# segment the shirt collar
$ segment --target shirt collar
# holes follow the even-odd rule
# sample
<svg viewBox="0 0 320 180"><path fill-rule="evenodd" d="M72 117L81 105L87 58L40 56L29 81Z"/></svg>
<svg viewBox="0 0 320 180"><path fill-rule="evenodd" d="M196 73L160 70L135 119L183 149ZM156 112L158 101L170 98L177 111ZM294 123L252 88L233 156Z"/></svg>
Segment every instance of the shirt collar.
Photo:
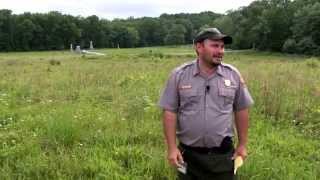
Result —
<svg viewBox="0 0 320 180"><path fill-rule="evenodd" d="M197 58L195 61L194 59L193 65L194 63L193 70L193 76L199 75L200 73L199 62L197 61L199 61Z"/></svg>
<svg viewBox="0 0 320 180"><path fill-rule="evenodd" d="M217 75L218 74L221 76L225 77L225 75L223 70L223 66L221 63L217 68L216 73L217 71Z"/></svg>
<svg viewBox="0 0 320 180"><path fill-rule="evenodd" d="M193 76L199 75L200 74L199 61L197 58L195 61L194 59L193 65L194 63L193 70ZM220 64L217 68L216 73L221 76L225 77L225 75L223 71L223 67L222 66L224 65Z"/></svg>

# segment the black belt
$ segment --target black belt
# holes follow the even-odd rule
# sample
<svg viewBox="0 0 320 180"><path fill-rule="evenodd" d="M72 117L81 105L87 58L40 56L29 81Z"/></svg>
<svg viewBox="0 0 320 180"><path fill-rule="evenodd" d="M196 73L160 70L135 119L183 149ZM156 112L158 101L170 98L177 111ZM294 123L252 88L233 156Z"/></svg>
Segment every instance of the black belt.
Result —
<svg viewBox="0 0 320 180"><path fill-rule="evenodd" d="M205 147L197 147L186 145L182 143L179 144L182 149L188 150L203 154L207 154L214 153L221 154L230 152L234 150L232 138L227 136L227 137L224 138L220 146L218 147L209 147L211 148Z"/></svg>

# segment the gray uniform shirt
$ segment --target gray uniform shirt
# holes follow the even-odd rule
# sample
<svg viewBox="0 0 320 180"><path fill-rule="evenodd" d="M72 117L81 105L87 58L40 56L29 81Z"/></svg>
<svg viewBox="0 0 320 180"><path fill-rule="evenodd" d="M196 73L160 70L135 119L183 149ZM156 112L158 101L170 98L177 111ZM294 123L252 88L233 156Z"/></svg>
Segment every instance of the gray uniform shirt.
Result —
<svg viewBox="0 0 320 180"><path fill-rule="evenodd" d="M176 133L179 141L189 146L204 147L214 147L219 146L225 136L233 136L233 112L247 108L253 104L253 100L247 88L244 83L238 70L230 65L222 63L212 75L207 77L201 75L199 70L198 61L196 60L185 64L173 70L162 93L159 103L159 106L165 110L168 110L177 113L177 129Z"/></svg>

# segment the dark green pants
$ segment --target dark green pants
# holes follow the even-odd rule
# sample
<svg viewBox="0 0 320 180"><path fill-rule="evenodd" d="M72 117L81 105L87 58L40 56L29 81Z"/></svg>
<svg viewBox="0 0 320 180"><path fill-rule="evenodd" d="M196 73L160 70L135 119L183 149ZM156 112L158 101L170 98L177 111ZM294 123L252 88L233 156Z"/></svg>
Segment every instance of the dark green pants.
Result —
<svg viewBox="0 0 320 180"><path fill-rule="evenodd" d="M181 180L235 180L236 176L234 174L234 161L231 159L233 155L234 150L233 149L228 152L222 153L216 153L212 152L208 153L201 153L190 150L182 149L184 148L179 147L182 153L184 160L187 164L187 173L185 174L178 172L178 179Z"/></svg>

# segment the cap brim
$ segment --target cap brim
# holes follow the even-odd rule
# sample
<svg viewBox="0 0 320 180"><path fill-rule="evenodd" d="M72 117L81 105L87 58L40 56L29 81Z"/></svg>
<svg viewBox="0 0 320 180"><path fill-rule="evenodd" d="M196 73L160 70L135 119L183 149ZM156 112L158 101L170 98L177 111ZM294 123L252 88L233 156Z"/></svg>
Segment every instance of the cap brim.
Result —
<svg viewBox="0 0 320 180"><path fill-rule="evenodd" d="M231 36L227 36L227 34L223 39L224 43L227 44L232 44L233 40Z"/></svg>
<svg viewBox="0 0 320 180"><path fill-rule="evenodd" d="M231 36L225 35L221 35L219 36L210 37L207 39L218 40L223 40L224 42L224 44L232 44L233 40Z"/></svg>

